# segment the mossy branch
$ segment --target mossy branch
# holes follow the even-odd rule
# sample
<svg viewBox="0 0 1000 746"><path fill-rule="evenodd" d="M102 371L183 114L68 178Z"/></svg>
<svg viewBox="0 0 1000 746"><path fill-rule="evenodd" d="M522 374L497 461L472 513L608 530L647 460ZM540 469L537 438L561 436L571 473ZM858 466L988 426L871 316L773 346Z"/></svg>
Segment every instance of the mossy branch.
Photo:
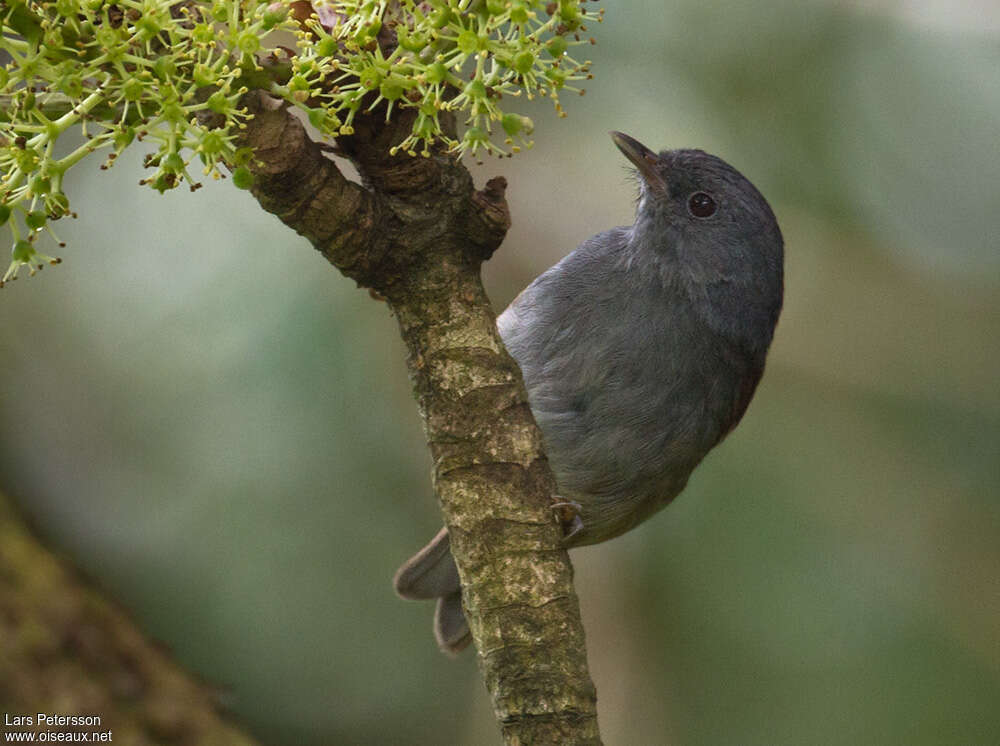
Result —
<svg viewBox="0 0 1000 746"><path fill-rule="evenodd" d="M249 103L254 114L244 138L257 154L253 191L262 206L307 238L343 273L388 299L409 352L408 367L434 461L434 481L462 582L466 612L496 716L508 744L599 744L595 690L587 670L584 635L568 555L561 545L561 529L550 507L554 483L516 364L503 348L480 276L480 265L501 243L510 222L501 178L476 191L468 171L453 157L438 150L428 158L388 157L387 148L404 136L410 123L402 116L387 123L379 117L358 118L354 135L339 144L362 174L363 186L348 181L285 109L257 96Z"/></svg>
<svg viewBox="0 0 1000 746"><path fill-rule="evenodd" d="M218 692L178 666L162 646L146 639L126 613L104 597L64 561L52 555L31 532L5 495L0 494L0 697L0 709L10 715L42 712L100 716L100 725L59 728L84 733L111 731L113 743L188 743L248 746L257 743L217 711ZM51 734L49 729L37 723L22 729Z"/></svg>
<svg viewBox="0 0 1000 746"><path fill-rule="evenodd" d="M135 140L156 146L145 164L156 172L142 182L162 192L184 184L199 188L192 170L198 160L210 176L231 167L234 185L252 189L262 206L307 238L335 267L389 301L409 351L408 365L434 459L434 479L462 581L469 622L499 720L509 743L599 743L594 689L587 672L584 639L568 556L550 505L554 484L518 370L500 342L479 267L501 243L510 222L501 178L477 191L456 153L512 152L528 142L533 122L506 107L524 97L547 96L562 115L559 96L590 76L588 62L574 60L570 52L588 43L585 24L601 17L580 0L445 0L429 4L408 0L334 0L321 4L286 0L241 2L185 0L14 0L0 7L0 47L12 60L0 69L0 96L7 96L9 117L0 117L0 222L13 238L12 260L0 283L53 258L37 250L37 238L53 234L49 224L72 212L62 187L65 171L89 153L107 148L107 166ZM288 108L296 108L357 167L364 183L352 184L309 136ZM88 142L67 161L56 158L56 143L68 130L80 128ZM278 30L294 31L296 50L264 42Z"/></svg>

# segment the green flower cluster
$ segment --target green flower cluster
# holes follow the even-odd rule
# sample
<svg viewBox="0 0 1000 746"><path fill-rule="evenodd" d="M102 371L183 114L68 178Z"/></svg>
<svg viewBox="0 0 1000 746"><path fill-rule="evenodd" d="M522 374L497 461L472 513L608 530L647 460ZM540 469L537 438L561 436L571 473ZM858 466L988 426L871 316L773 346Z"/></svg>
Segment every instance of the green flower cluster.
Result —
<svg viewBox="0 0 1000 746"><path fill-rule="evenodd" d="M403 109L415 109L411 133L391 151L426 155L436 141L455 152L508 154L529 143L531 119L505 109L505 98L549 96L562 116L558 95L589 75L588 66L570 57L571 47L591 41L580 37L588 23L601 15L584 9L585 0L109 0L5 0L0 3L0 47L10 59L0 70L0 222L12 237L12 261L0 280L0 287L25 266L31 272L57 260L35 248L45 234L62 246L50 223L72 213L62 184L67 170L99 150L107 152L101 168L109 168L125 147L140 141L151 149L144 162L153 173L139 182L162 192L184 184L197 190L199 174L221 179L228 168L237 187L251 186L250 153L236 146L237 134L250 116L240 101L249 90L263 90L302 110L323 137L350 136L358 112L383 112L386 119ZM465 130L457 139L444 133L440 117L446 111L464 115ZM297 49L288 48L293 33Z"/></svg>
<svg viewBox="0 0 1000 746"><path fill-rule="evenodd" d="M455 152L507 154L518 151L530 135L534 124L526 117L506 109L504 97L549 96L561 116L565 116L558 97L565 90L583 93L571 82L590 78L588 62L579 62L569 55L570 48L594 41L582 38L586 22L600 20L602 13L584 9L586 0L328 0L299 32L298 54L292 62L292 76L286 85L274 85L272 92L307 106L312 123L327 133L351 134L355 113L383 107L389 117L396 107L417 109L411 134L393 150L426 155L431 144L442 140ZM445 137L439 119L441 112L465 112L465 126L461 139Z"/></svg>

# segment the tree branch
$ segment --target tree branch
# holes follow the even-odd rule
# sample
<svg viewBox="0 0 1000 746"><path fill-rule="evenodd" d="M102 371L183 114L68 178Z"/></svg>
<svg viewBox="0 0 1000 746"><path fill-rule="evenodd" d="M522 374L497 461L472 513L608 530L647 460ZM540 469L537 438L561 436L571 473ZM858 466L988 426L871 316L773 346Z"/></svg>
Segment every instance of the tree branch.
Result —
<svg viewBox="0 0 1000 746"><path fill-rule="evenodd" d="M465 609L496 715L508 744L599 744L595 691L587 669L584 636L568 555L561 545L561 529L550 507L554 483L516 364L503 348L480 276L480 264L500 245L510 222L501 178L476 192L469 172L453 157L439 151L428 158L390 157L387 151L412 128L407 113L387 124L380 113L355 120L356 134L337 143L363 175L364 187L348 182L290 113L258 96L249 102L255 115L244 137L257 151L255 194L263 206L309 240L342 272L385 297L395 313L408 351L408 366L434 461L434 481L462 582Z"/></svg>
<svg viewBox="0 0 1000 746"><path fill-rule="evenodd" d="M101 717L100 725L76 727L59 725L58 730L85 733L112 731L113 743L220 743L251 746L255 741L219 715L214 704L219 694L178 666L163 648L145 639L125 613L107 600L63 562L56 558L33 536L6 497L0 493L0 708L10 717L39 713ZM50 733L44 724L7 729Z"/></svg>

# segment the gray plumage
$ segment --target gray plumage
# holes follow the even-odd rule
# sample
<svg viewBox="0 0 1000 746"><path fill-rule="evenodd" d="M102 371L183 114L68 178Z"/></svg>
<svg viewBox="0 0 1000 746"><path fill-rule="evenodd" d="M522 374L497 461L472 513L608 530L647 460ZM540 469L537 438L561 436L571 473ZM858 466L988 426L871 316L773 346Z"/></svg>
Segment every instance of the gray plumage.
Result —
<svg viewBox="0 0 1000 746"><path fill-rule="evenodd" d="M693 468L740 420L759 381L783 298L783 241L775 218L765 199L749 181L721 159L698 150L650 151L626 134L611 133L617 145L639 170L640 196L634 225L596 234L534 281L498 318L498 332L523 373L531 409L542 432L559 491L554 500L576 503L581 523L566 539L569 546L592 544L618 536L657 512L683 489ZM406 598L439 598L434 630L441 648L455 653L470 641L461 608L460 589L445 530L398 571L395 589Z"/></svg>

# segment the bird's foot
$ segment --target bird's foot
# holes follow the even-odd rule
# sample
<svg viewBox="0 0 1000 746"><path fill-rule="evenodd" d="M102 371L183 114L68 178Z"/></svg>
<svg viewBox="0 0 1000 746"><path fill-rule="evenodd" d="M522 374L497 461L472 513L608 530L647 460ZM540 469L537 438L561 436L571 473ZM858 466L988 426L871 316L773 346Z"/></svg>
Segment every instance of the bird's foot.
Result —
<svg viewBox="0 0 1000 746"><path fill-rule="evenodd" d="M567 543L573 537L580 533L585 527L581 516L582 512L582 506L578 502L571 500L565 500L558 496L554 496L556 500L550 507L555 511L562 525L563 531L563 544Z"/></svg>

